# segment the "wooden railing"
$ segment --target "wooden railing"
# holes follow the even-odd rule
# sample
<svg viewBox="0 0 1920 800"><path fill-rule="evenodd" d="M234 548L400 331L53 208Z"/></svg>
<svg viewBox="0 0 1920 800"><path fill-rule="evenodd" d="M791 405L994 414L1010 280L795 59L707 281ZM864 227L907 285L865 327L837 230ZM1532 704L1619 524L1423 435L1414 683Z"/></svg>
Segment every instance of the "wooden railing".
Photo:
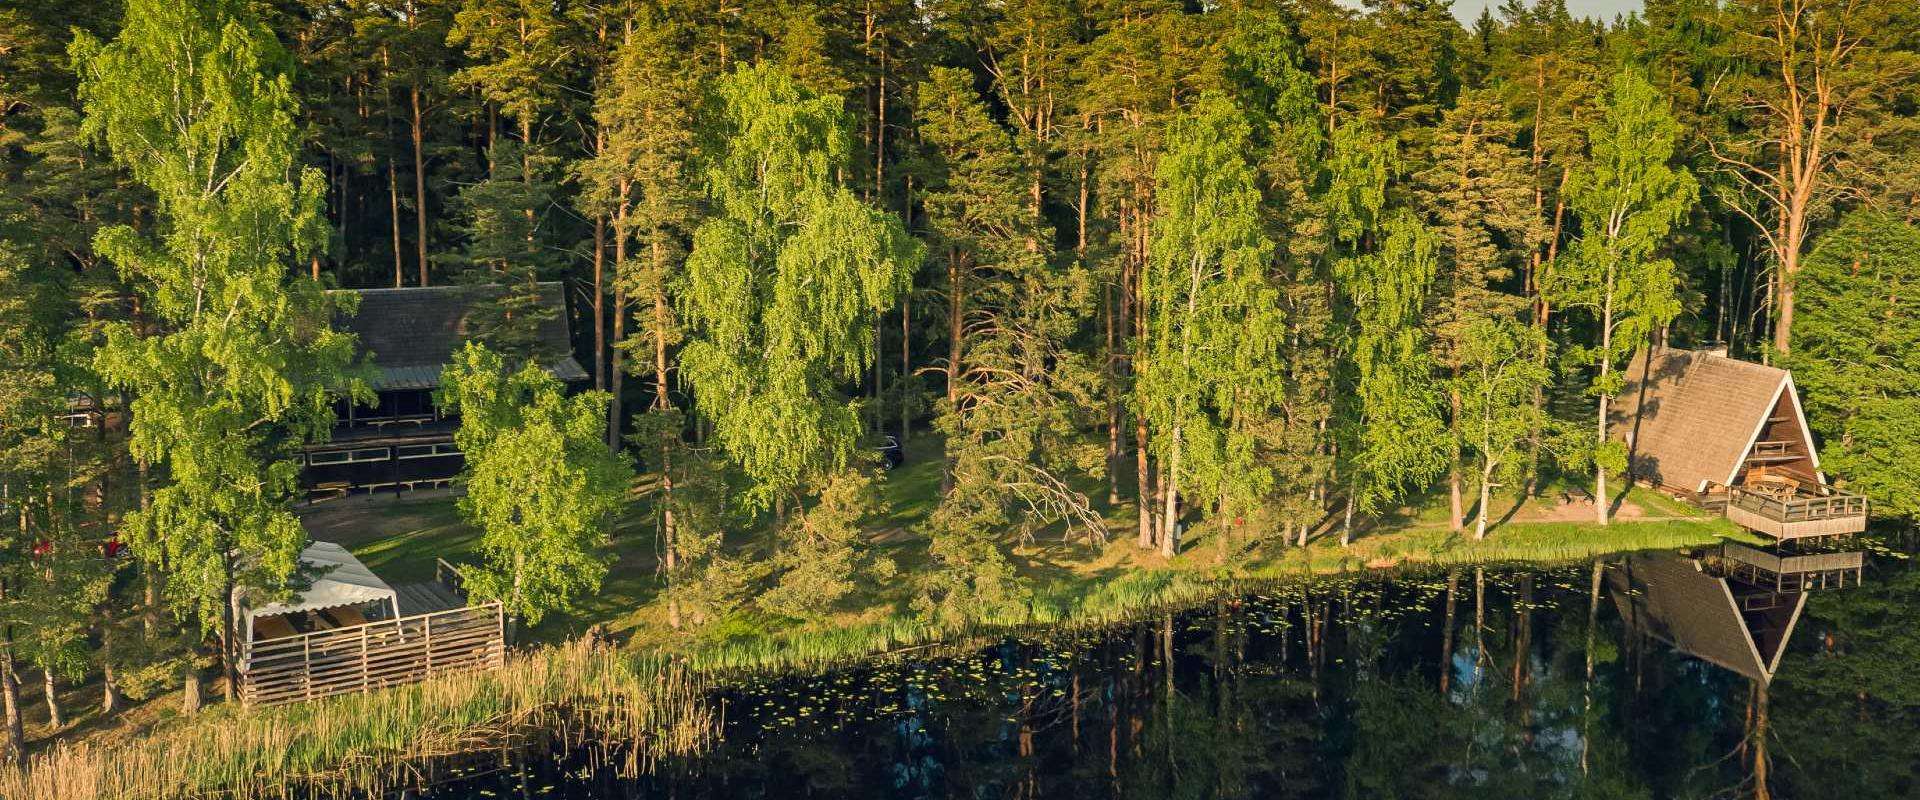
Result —
<svg viewBox="0 0 1920 800"><path fill-rule="evenodd" d="M464 587L464 578L460 570L442 558L436 558L435 573L434 580L464 602L468 600L468 595Z"/></svg>
<svg viewBox="0 0 1920 800"><path fill-rule="evenodd" d="M1858 570L1864 565L1864 553L1860 551L1779 555L1734 542L1728 542L1722 545L1723 557L1778 575L1836 570Z"/></svg>
<svg viewBox="0 0 1920 800"><path fill-rule="evenodd" d="M317 699L416 682L432 676L502 667L505 659L504 618L499 602L243 644L241 664L241 700L250 707Z"/></svg>
<svg viewBox="0 0 1920 800"><path fill-rule="evenodd" d="M1729 490L1729 504L1779 522L1788 523L1864 517L1867 513L1867 500L1863 497L1839 493L1801 498L1781 498L1732 487Z"/></svg>

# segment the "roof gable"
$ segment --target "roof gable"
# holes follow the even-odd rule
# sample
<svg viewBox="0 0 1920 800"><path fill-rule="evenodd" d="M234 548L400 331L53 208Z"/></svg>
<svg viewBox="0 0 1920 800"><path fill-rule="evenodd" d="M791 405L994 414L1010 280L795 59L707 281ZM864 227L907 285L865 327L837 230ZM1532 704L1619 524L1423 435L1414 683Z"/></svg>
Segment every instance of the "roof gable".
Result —
<svg viewBox="0 0 1920 800"><path fill-rule="evenodd" d="M440 371L472 336L473 318L481 294L477 287L451 286L348 290L360 297L359 309L353 317L342 321L342 327L358 336L360 347L377 369L371 387L376 391L425 390L438 387ZM557 311L541 324L538 333L544 351L567 354L573 351L562 283L544 282L538 285L540 306ZM564 382L577 382L588 377L583 367L571 355L565 355L545 366Z"/></svg>
<svg viewBox="0 0 1920 800"><path fill-rule="evenodd" d="M1611 436L1628 444L1630 472L1637 477L1670 487L1699 491L1709 483L1731 482L1783 392L1791 390L1790 376L1785 370L1694 350L1667 348L1639 353L1626 370L1624 387L1609 416Z"/></svg>

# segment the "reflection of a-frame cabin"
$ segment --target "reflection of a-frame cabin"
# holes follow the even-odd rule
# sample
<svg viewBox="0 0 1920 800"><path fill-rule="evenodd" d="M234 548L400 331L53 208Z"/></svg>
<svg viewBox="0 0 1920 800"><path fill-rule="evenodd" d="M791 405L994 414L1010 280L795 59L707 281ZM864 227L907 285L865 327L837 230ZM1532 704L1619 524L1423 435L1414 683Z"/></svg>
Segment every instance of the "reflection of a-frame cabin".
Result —
<svg viewBox="0 0 1920 800"><path fill-rule="evenodd" d="M1802 592L1782 592L1714 574L1703 561L1674 554L1631 556L1607 570L1610 593L1629 629L1670 645L1681 652L1763 683L1771 682L1808 596Z"/></svg>
<svg viewBox="0 0 1920 800"><path fill-rule="evenodd" d="M1627 368L1625 386L1610 418L1610 431L1628 446L1629 470L1633 478L1718 509L1738 525L1783 542L1851 534L1866 529L1867 500L1844 493L1827 484L1791 373L1783 369L1730 358L1719 352L1662 347L1640 353Z"/></svg>

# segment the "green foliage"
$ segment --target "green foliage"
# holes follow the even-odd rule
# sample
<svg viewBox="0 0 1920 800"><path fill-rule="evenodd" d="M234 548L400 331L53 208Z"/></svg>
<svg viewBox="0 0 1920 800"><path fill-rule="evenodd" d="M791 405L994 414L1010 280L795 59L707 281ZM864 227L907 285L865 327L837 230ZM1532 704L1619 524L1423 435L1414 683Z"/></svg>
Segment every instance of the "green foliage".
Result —
<svg viewBox="0 0 1920 800"><path fill-rule="evenodd" d="M487 178L463 191L455 200L463 247L439 259L452 268L457 281L476 288L481 298L469 323L472 337L517 363L554 357L559 354L540 352L540 326L555 315L555 310L541 305L537 281L563 267L564 258L547 244L544 221L552 206L554 158L530 152L515 143L500 141L488 153L495 166Z"/></svg>
<svg viewBox="0 0 1920 800"><path fill-rule="evenodd" d="M1536 360L1535 355L1546 344L1543 330L1509 319L1481 319L1467 326L1457 354L1461 371L1451 382L1451 390L1462 399L1459 421L1465 441L1479 462L1480 500L1475 538L1485 535L1488 526L1490 489L1522 474L1526 465L1515 455L1545 423L1544 411L1533 404L1534 392L1552 377L1547 367Z"/></svg>
<svg viewBox="0 0 1920 800"><path fill-rule="evenodd" d="M1147 335L1140 348L1134 405L1157 432L1152 445L1167 464L1169 494L1221 500L1223 514L1249 509L1270 486L1271 472L1258 456L1254 428L1273 416L1286 384L1279 354L1286 331L1266 265L1273 249L1259 218L1260 194L1248 155L1252 133L1241 111L1225 97L1210 95L1170 125L1168 149L1159 161L1155 194L1158 205L1147 285Z"/></svg>
<svg viewBox="0 0 1920 800"><path fill-rule="evenodd" d="M1441 390L1430 381L1433 370L1428 331L1421 325L1428 292L1438 270L1433 233L1409 212L1399 211L1389 218L1380 234L1379 251L1340 260L1334 274L1354 318L1348 348L1353 370L1350 406L1353 416L1346 438L1354 506L1375 515L1410 492L1424 488L1445 469L1448 442Z"/></svg>
<svg viewBox="0 0 1920 800"><path fill-rule="evenodd" d="M1796 324L1790 365L1811 426L1821 441L1822 468L1850 489L1870 497L1875 515L1912 518L1920 514L1920 481L1912 467L1920 452L1920 348L1920 317L1907 306L1920 290L1920 227L1882 212L1861 211L1849 215L1817 242L1805 266L1801 321Z"/></svg>
<svg viewBox="0 0 1920 800"><path fill-rule="evenodd" d="M1083 536L1105 537L1087 497L1070 485L1074 475L1098 470L1099 450L1079 432L1094 413L1102 387L1090 361L1071 346L1093 285L1083 269L1054 270L1039 242L1051 239L1021 202L1026 172L1008 133L993 122L965 71L937 68L919 88L917 116L928 150L919 165L934 255L944 265L948 323L947 394L937 407L936 427L946 435L948 489L928 525L937 572L929 577L916 607L929 616L950 616L971 604L1001 604L1018 595L1017 582L998 548L1008 533L1024 540L1038 527L1062 520Z"/></svg>
<svg viewBox="0 0 1920 800"><path fill-rule="evenodd" d="M883 556L871 556L866 553L863 522L884 508L869 476L862 471L848 470L829 477L816 490L818 504L795 513L782 535L782 543L770 561L776 584L759 596L756 604L775 613L802 618L818 617L855 590L861 577L884 582L894 576L895 564Z"/></svg>
<svg viewBox="0 0 1920 800"><path fill-rule="evenodd" d="M609 519L625 504L633 475L627 458L608 449L603 435L609 396L599 391L568 397L562 384L536 364L511 372L504 358L471 341L444 370L436 403L448 413L460 415L461 426L454 440L467 459L461 480L467 491L458 504L463 517L483 531L478 548L484 561L466 571L466 585L477 597L501 600L509 613L534 625L549 611L569 609L575 596L598 589L607 567L599 548L605 543Z"/></svg>
<svg viewBox="0 0 1920 800"><path fill-rule="evenodd" d="M1618 363L1679 314L1678 282L1673 261L1659 256L1674 225L1684 219L1698 197L1698 185L1686 168L1673 165L1682 133L1660 94L1634 69L1619 72L1587 132L1589 156L1573 174L1567 190L1569 204L1583 231L1566 259L1557 265L1556 278L1542 288L1559 306L1591 309L1601 325L1593 346L1568 352L1576 363ZM1597 396L1618 393L1622 376L1604 367L1590 391Z"/></svg>
<svg viewBox="0 0 1920 800"><path fill-rule="evenodd" d="M82 34L73 45L87 127L157 200L157 230L150 236L125 225L101 229L94 246L140 291L148 325L113 324L94 366L111 385L133 394L130 450L137 459L165 466L166 482L153 492L151 507L126 516L125 539L142 558L167 565L174 610L214 629L237 582L276 585L290 574L306 537L289 508L298 466L288 457L300 442L324 436L332 423L331 398L335 391L366 392L345 377L354 349L353 338L330 329L331 315L353 309L328 297L311 281L286 278L290 266L304 262L319 244L321 178L314 170L296 170L297 142L285 54L271 33L249 17L244 3L180 3L134 0L119 38L106 45Z"/></svg>
<svg viewBox="0 0 1920 800"><path fill-rule="evenodd" d="M714 436L753 482L743 499L762 508L777 495L847 468L860 428L855 404L840 397L838 383L859 378L873 359L873 320L901 294L923 253L893 216L866 206L833 179L850 152L839 98L815 96L774 67L742 67L715 83L712 126L701 173L714 214L698 227L678 295L693 332L681 355L684 374L714 426Z"/></svg>

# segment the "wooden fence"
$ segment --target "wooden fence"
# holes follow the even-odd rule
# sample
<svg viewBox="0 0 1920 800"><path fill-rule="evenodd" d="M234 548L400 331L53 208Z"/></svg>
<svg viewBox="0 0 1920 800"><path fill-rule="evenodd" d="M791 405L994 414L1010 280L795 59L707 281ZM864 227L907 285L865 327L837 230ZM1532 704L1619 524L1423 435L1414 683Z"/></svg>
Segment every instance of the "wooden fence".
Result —
<svg viewBox="0 0 1920 800"><path fill-rule="evenodd" d="M505 661L504 620L500 603L490 603L244 644L241 662L241 700L250 707L309 700L417 682L433 676L501 667Z"/></svg>

